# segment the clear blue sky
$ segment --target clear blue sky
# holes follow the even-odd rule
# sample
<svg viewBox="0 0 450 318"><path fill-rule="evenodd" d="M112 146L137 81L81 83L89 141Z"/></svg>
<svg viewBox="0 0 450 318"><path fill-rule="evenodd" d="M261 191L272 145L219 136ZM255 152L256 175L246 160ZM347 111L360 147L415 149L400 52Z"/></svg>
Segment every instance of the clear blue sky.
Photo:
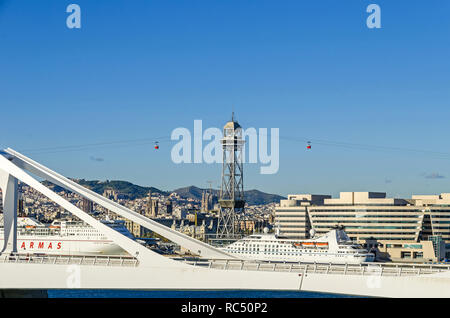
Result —
<svg viewBox="0 0 450 318"><path fill-rule="evenodd" d="M282 136L313 141L313 151L306 151L305 142L281 139L280 170L276 175L259 175L259 165L246 165L245 187L286 195L290 193L322 193L335 195L340 191L384 191L393 196L408 196L412 194L450 192L450 18L450 0L345 1L325 0L135 0L131 1L99 0L34 0L22 1L0 0L0 96L1 122L0 147L13 147L66 176L90 179L120 179L168 190L192 184L205 187L210 179L219 187L221 167L217 165L174 165L170 159L171 142L161 143L161 151L154 151L152 143L116 147L106 146L75 151L39 152L35 149L168 136L177 126L192 129L194 119L202 119L205 127L221 127L229 119L233 106L242 127L278 127ZM66 7L71 3L79 4L82 11L82 28L74 31L66 27ZM366 28L366 6L375 2L381 6L382 29ZM315 139L373 146L366 149L314 143ZM442 158L426 152L388 151L377 146L449 153Z"/></svg>

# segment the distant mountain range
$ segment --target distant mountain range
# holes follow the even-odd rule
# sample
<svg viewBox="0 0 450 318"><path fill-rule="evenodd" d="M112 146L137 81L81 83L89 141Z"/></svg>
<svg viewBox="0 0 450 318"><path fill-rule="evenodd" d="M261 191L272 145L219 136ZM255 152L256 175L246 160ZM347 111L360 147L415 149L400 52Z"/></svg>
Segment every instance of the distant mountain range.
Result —
<svg viewBox="0 0 450 318"><path fill-rule="evenodd" d="M159 193L164 195L168 195L172 192L163 191L154 187L145 187L136 185L127 181L113 180L100 181L96 180L90 181L82 179L78 179L74 180L79 184L90 189L102 195L105 189L111 189L115 190L121 194L126 195L129 199L133 200L139 198L146 197L150 191L153 193Z"/></svg>
<svg viewBox="0 0 450 318"><path fill-rule="evenodd" d="M266 204L274 202L278 202L286 198L278 195L265 193L258 190L249 190L244 192L244 196L246 201L249 205L257 205ZM211 191L208 189L204 189L193 186L188 186L190 187L186 187L174 190L177 194L184 198L190 198L200 200L202 196L203 191ZM212 193L217 196L219 195L219 190L211 189Z"/></svg>
<svg viewBox="0 0 450 318"><path fill-rule="evenodd" d="M192 186L181 188L171 191L164 191L154 187L145 187L136 185L127 181L113 180L100 181L98 180L72 179L72 180L85 187L90 189L95 192L101 194L107 189L112 189L133 200L133 199L146 197L150 191L153 193L159 193L166 196L173 192L177 193L180 197L188 199L189 198L199 200L202 198L203 191L209 191L209 189L204 189ZM250 205L257 205L266 204L279 201L286 198L279 195L265 193L258 190L249 190L244 192L246 202ZM51 185L55 191L62 191L63 189L48 182L44 182L47 186ZM212 189L212 191L217 197L219 194L219 190Z"/></svg>

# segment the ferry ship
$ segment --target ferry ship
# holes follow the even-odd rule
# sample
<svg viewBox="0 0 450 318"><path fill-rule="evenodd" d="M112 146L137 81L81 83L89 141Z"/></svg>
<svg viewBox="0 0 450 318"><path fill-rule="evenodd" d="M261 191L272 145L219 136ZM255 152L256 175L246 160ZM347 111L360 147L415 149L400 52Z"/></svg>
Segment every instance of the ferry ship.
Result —
<svg viewBox="0 0 450 318"><path fill-rule="evenodd" d="M306 240L295 240L286 238L279 235L277 229L277 234L268 234L268 229L266 228L263 234L257 234L251 235L220 249L240 259L264 261L291 262L319 263L348 264L355 264L374 261L375 255L369 252L360 245L353 243L342 228L337 228L333 229L324 235L319 237Z"/></svg>
<svg viewBox="0 0 450 318"><path fill-rule="evenodd" d="M102 254L105 255L127 255L126 251L98 231L82 221L60 220L56 220L49 224L44 224L31 217L18 217L17 224L17 244L18 252L34 254L84 255ZM121 220L103 220L102 223L125 235L130 238L134 239L133 235L129 232L125 226L125 222ZM3 246L4 234L3 222L0 222L2 224L0 228L0 246Z"/></svg>

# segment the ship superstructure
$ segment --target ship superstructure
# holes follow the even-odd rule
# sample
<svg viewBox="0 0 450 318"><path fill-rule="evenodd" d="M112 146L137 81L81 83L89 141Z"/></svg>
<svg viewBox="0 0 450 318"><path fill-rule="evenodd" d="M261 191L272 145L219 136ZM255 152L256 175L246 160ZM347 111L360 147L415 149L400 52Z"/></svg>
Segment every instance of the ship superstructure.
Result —
<svg viewBox="0 0 450 318"><path fill-rule="evenodd" d="M18 252L32 253L72 255L90 255L94 254L111 255L126 255L127 253L120 247L107 237L85 223L81 221L67 220L56 220L49 224L45 224L40 222L34 218L28 217L18 217L17 234L17 246ZM134 239L133 235L129 232L125 226L125 222L121 220L103 220L102 223L112 228L130 238ZM4 227L0 226L0 244L2 244Z"/></svg>
<svg viewBox="0 0 450 318"><path fill-rule="evenodd" d="M296 240L290 239L274 234L265 233L251 235L222 248L222 250L236 257L247 260L290 262L324 263L343 264L347 263L351 264L367 262L372 262L375 257L373 253L370 253L360 245L353 243L342 228L337 228L330 231L324 235L316 238L305 240Z"/></svg>

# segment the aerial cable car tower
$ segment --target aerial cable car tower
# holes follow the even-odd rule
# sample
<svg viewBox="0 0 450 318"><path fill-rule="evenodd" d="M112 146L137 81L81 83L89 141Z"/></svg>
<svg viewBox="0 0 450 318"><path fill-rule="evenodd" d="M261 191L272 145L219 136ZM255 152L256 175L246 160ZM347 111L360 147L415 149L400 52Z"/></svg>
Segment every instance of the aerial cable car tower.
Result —
<svg viewBox="0 0 450 318"><path fill-rule="evenodd" d="M242 149L245 142L243 139L242 128L234 119L234 114L233 112L231 121L224 126L222 143L223 151L223 159L222 178L219 202L220 207L217 230L217 238L234 238L235 234L236 215L244 212L245 201L244 200L243 175L243 166Z"/></svg>

